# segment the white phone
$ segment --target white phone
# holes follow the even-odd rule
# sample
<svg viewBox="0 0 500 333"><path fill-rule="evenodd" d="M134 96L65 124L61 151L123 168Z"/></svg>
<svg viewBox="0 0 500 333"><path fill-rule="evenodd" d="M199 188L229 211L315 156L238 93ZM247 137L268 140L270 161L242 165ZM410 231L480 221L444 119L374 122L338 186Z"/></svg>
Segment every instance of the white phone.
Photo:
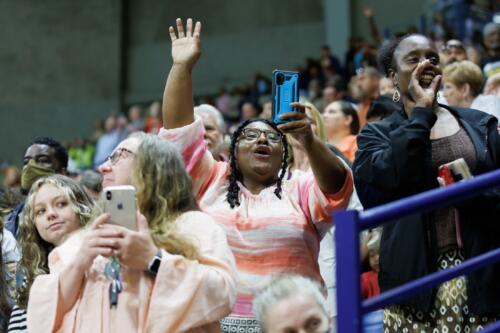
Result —
<svg viewBox="0 0 500 333"><path fill-rule="evenodd" d="M104 205L104 212L112 214L111 215L110 223L122 226L136 231L136 204L135 187L128 185L123 185L121 186L110 186L103 189L102 194Z"/></svg>

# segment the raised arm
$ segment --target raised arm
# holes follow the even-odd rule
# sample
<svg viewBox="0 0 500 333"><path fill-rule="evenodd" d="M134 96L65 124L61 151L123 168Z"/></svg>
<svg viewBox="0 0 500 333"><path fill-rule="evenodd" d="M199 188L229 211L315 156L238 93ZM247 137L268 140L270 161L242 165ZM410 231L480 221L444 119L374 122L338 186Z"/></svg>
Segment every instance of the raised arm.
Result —
<svg viewBox="0 0 500 333"><path fill-rule="evenodd" d="M365 6L363 10L363 14L367 19L369 25L371 37L375 41L377 46L381 46L383 42L383 38L380 34L374 18L373 10L371 7Z"/></svg>
<svg viewBox="0 0 500 333"><path fill-rule="evenodd" d="M299 112L290 112L281 116L282 120L289 119L294 119L294 120L284 124L279 125L278 128L287 134L291 135L300 142L307 154L310 164L312 170L319 188L326 194L335 194L341 189L346 179L347 171L344 165L340 160L322 141L313 134L311 126L311 121L305 113L305 105L302 103L293 103L290 105L298 107Z"/></svg>
<svg viewBox="0 0 500 333"><path fill-rule="evenodd" d="M184 32L182 20L178 18L176 21L177 35L174 27L170 26L169 31L172 44L172 57L173 63L167 80L163 97L163 105L162 109L164 124L164 128L170 129L182 127L191 123L194 121L193 110L192 76L192 71L201 53L200 37L201 27L201 22L196 22L193 32L193 20L189 18L186 25L186 31Z"/></svg>

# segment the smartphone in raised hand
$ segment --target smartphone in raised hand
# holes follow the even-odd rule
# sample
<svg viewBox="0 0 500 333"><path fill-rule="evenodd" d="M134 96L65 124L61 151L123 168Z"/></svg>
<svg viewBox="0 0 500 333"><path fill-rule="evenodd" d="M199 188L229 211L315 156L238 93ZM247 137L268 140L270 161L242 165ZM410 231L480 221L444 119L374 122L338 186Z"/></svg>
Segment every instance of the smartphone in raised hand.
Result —
<svg viewBox="0 0 500 333"><path fill-rule="evenodd" d="M122 226L132 230L137 230L136 221L136 202L135 187L128 185L124 185L122 186L110 186L103 189L102 194L104 206L104 212L112 214L111 215L110 223Z"/></svg>
<svg viewBox="0 0 500 333"><path fill-rule="evenodd" d="M290 121L293 119L284 120L280 119L279 116L289 112L296 111L295 108L291 107L289 103L298 102L299 98L298 91L298 84L299 74L293 71L277 70L272 71L272 119L275 124L282 124Z"/></svg>

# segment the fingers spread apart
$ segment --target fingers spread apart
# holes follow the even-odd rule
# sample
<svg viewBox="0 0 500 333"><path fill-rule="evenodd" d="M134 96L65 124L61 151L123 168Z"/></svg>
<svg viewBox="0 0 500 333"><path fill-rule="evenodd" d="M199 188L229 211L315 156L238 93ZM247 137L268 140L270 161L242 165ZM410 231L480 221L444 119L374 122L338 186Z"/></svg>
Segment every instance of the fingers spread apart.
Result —
<svg viewBox="0 0 500 333"><path fill-rule="evenodd" d="M194 26L194 32L193 29L193 20L190 18L187 19L186 26L186 32L184 29L182 19L178 18L176 19L177 35L174 27L170 26L169 29L169 34L172 42L178 39L186 37L191 38L189 37L199 38L201 31L201 22L197 21Z"/></svg>

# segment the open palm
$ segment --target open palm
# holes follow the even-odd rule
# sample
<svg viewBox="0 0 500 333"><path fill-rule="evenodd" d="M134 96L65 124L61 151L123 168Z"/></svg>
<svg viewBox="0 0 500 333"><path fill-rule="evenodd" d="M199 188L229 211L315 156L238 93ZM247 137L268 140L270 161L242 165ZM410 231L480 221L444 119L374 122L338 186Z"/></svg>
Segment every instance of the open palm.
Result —
<svg viewBox="0 0 500 333"><path fill-rule="evenodd" d="M193 66L199 58L201 53L201 45L200 41L201 23L196 21L193 32L193 23L192 19L188 19L186 25L186 32L184 30L181 18L176 20L177 34L176 34L174 27L169 27L169 31L172 43L172 57L174 64L179 64Z"/></svg>

